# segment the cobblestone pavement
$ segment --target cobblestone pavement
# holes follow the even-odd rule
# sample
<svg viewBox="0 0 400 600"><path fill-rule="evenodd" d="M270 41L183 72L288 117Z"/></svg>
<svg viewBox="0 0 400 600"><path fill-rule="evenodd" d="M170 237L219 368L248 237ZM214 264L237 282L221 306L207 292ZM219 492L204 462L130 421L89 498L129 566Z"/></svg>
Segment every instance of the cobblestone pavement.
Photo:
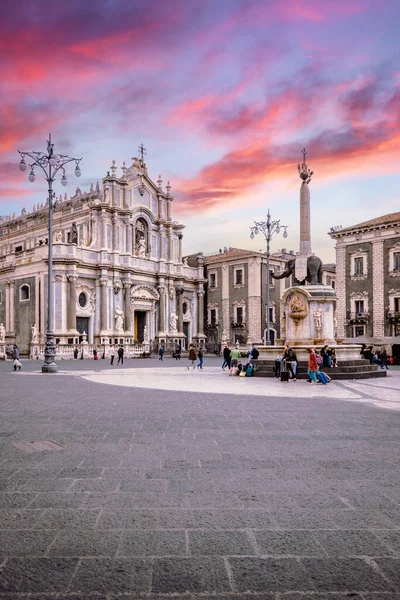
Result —
<svg viewBox="0 0 400 600"><path fill-rule="evenodd" d="M168 359L162 364L155 360L135 361L104 374L105 361L80 361L61 364L62 375L34 374L39 365L24 360L22 373L10 373L10 363L0 363L0 600L97 599L257 600L344 599L379 600L400 599L400 415L397 409L400 371L393 371L384 382L343 382L321 387L256 380L241 381L219 372L211 359L203 373L189 373Z"/></svg>

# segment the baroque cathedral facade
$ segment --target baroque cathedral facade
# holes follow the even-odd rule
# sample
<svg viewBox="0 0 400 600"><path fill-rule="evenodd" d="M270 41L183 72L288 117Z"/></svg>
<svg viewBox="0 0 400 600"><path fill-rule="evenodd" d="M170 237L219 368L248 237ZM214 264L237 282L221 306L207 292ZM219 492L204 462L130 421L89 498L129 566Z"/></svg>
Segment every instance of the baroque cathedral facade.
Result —
<svg viewBox="0 0 400 600"><path fill-rule="evenodd" d="M53 213L53 273L54 307L54 332L58 350L85 341L94 345L126 344L128 348L137 344L181 344L184 349L191 342L204 344L204 268L202 255L190 266L182 256L183 225L172 219L173 198L169 183L164 187L160 176L156 183L150 179L144 159L134 158L129 169L124 162L119 175L114 161L102 184L92 185L89 192L83 193L78 187L73 197L58 198ZM23 353L29 352L33 339L40 345L44 344L47 325L47 305L48 205L34 206L31 214L25 211L19 216L12 215L0 223L0 322L4 326L6 344L17 343Z"/></svg>

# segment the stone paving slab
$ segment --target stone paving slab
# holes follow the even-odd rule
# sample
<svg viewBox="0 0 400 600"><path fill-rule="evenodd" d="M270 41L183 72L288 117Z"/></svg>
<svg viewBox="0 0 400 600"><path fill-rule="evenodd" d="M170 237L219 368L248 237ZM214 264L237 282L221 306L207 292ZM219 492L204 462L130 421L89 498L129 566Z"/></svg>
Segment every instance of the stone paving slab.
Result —
<svg viewBox="0 0 400 600"><path fill-rule="evenodd" d="M228 393L213 380L230 381L226 373L190 373L193 392L104 384L84 379L75 364L69 375L46 376L6 372L0 363L0 372L7 380L7 393L0 393L0 600L58 600L64 598L71 600L159 600L169 598L184 600L340 600L344 598L400 600L400 475L398 468L400 449L400 415L394 410L378 409L380 400L373 397L375 387L348 390L343 384L335 384L326 396L293 394L294 384L283 388L279 396L270 387L268 393L235 393ZM58 451L25 452L12 443L53 440L65 447ZM150 379L166 380L165 365L145 368ZM204 393L204 375L215 388L214 393ZM389 376L385 384L396 381L397 374ZM256 378L251 385L265 385L264 381ZM123 368L124 377L131 377L130 368ZM182 374L169 378L177 382Z"/></svg>

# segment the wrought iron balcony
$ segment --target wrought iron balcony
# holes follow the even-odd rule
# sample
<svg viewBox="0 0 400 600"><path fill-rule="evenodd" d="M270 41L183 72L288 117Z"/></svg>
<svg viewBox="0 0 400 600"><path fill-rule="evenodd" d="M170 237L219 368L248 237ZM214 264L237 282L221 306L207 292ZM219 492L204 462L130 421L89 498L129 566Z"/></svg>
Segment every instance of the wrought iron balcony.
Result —
<svg viewBox="0 0 400 600"><path fill-rule="evenodd" d="M350 324L365 324L369 322L370 316L369 312L355 312L347 311L347 323Z"/></svg>
<svg viewBox="0 0 400 600"><path fill-rule="evenodd" d="M241 328L245 328L245 322L232 322L232 327L235 328L239 329Z"/></svg>
<svg viewBox="0 0 400 600"><path fill-rule="evenodd" d="M206 325L206 329L209 330L217 330L218 328L218 323L216 322L214 323L207 323Z"/></svg>
<svg viewBox="0 0 400 600"><path fill-rule="evenodd" d="M387 310L387 320L392 323L396 322L400 322L400 311L393 311L389 310L388 312Z"/></svg>

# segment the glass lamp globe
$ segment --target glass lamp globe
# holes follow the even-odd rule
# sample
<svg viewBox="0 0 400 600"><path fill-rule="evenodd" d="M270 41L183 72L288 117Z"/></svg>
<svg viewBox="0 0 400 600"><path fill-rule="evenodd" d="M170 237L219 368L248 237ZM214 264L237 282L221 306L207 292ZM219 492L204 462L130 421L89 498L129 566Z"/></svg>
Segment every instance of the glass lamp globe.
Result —
<svg viewBox="0 0 400 600"><path fill-rule="evenodd" d="M288 237L288 234L286 228L283 234L283 237L286 238Z"/></svg>
<svg viewBox="0 0 400 600"><path fill-rule="evenodd" d="M53 167L56 166L57 162L55 158L54 157L53 155L49 160L49 165Z"/></svg>
<svg viewBox="0 0 400 600"><path fill-rule="evenodd" d="M253 239L254 239L255 236L253 230L250 235L250 238Z"/></svg>
<svg viewBox="0 0 400 600"><path fill-rule="evenodd" d="M25 171L27 166L23 157L22 157L20 162L19 167L21 171Z"/></svg>
<svg viewBox="0 0 400 600"><path fill-rule="evenodd" d="M79 165L80 164L77 164L74 172L76 177L80 177L81 175L81 171Z"/></svg>
<svg viewBox="0 0 400 600"><path fill-rule="evenodd" d="M34 182L35 178L35 175L33 169L32 169L28 177L28 178L30 182Z"/></svg>
<svg viewBox="0 0 400 600"><path fill-rule="evenodd" d="M64 187L65 186L67 185L67 179L64 173L61 179L61 183Z"/></svg>
<svg viewBox="0 0 400 600"><path fill-rule="evenodd" d="M259 231L258 227L255 227L254 231L255 235L258 235Z"/></svg>

